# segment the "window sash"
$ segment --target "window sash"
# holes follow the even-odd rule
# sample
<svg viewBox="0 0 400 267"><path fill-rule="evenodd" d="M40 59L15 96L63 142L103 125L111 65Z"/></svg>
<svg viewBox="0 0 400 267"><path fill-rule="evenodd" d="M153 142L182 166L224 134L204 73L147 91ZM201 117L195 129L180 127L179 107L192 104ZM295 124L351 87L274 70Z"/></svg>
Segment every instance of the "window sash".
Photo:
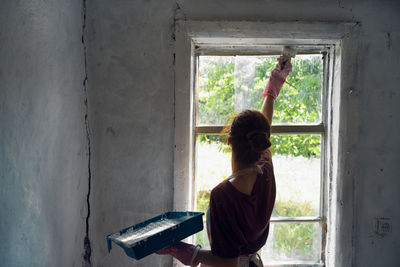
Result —
<svg viewBox="0 0 400 267"><path fill-rule="evenodd" d="M321 134L321 162L320 187L320 201L319 216L307 216L293 217L271 216L270 222L319 222L323 221L324 212L324 193L323 189L324 183L324 156L324 140L325 128L323 124L317 124L313 125L272 125L271 130L272 134ZM195 139L196 140L198 135L201 134L220 135L222 130L224 126L203 126L196 126L194 131ZM193 149L194 154L193 157L193 173L195 173L196 165L196 148ZM195 206L196 201L195 200L196 197L195 190L193 190L192 202ZM193 175L193 184L195 184L196 175ZM196 141L194 146L196 146Z"/></svg>
<svg viewBox="0 0 400 267"><path fill-rule="evenodd" d="M271 127L271 134L321 134L321 162L320 185L320 204L318 216L290 217L271 217L270 223L299 223L318 222L324 224L326 223L326 208L325 210L326 193L324 189L326 181L325 157L326 151L325 143L326 139L327 105L327 96L329 72L328 66L329 60L326 55L329 54L330 47L324 47L323 51L323 66L322 103L322 114L320 123L312 124L273 124ZM213 46L202 49L202 46L197 46L193 56L193 67L194 74L193 87L194 91L193 98L193 102L192 133L194 138L192 154L192 185L195 186L196 160L196 142L198 134L209 134L220 135L225 125L211 125L197 124L198 108L198 95L199 55L225 55L280 55L274 51L269 53L266 51L259 53L253 53L258 49L251 49L247 50L242 48L241 52L238 52L237 47L231 47L232 50L228 49L223 51L223 49ZM320 257L320 263L310 262L311 263L299 261L290 265L280 264L273 266L324 266L325 257L324 256L324 245L322 245L322 249ZM193 206L196 206L196 191L194 186L191 194ZM322 244L326 244L326 228L322 228ZM306 50L304 54L320 54L321 50L318 52Z"/></svg>

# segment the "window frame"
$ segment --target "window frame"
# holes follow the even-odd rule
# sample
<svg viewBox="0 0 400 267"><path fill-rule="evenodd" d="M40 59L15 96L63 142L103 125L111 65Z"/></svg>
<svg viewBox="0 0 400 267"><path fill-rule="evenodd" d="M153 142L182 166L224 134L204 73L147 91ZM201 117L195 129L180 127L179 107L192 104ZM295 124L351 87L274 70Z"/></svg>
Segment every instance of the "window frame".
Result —
<svg viewBox="0 0 400 267"><path fill-rule="evenodd" d="M327 109L324 142L324 153L326 167L322 168L323 174L327 178L324 184L323 192L327 197L326 201L320 202L326 212L322 219L324 229L337 229L336 223L344 218L336 219L337 213L344 214L350 214L350 210L340 210L335 208L339 197L342 184L335 181L340 173L338 169L339 162L338 155L339 124L338 119L340 115L339 109L341 96L341 75L340 71L342 47L351 35L357 23L315 22L260 22L238 21L234 22L222 21L197 21L177 20L175 24L175 46L174 57L175 79L175 109L174 184L174 210L188 210L193 207L194 199L188 195L194 196L193 191L195 127L194 112L194 90L195 84L194 69L196 69L195 51L199 48L217 47L228 43L233 50L244 47L250 43L259 51L263 49L270 49L270 45L290 45L299 46L326 45L330 47L325 66L329 74L323 87L329 89L325 96L329 108ZM322 259L328 254L328 260L320 265L334 265L336 260L335 256L336 250L343 253L336 245L337 236L335 231L327 231ZM254 53L254 49L247 50L243 48L242 52ZM353 220L348 216L345 220ZM342 227L348 233L348 228ZM233 51L224 51L228 54ZM265 50L260 52L265 55ZM297 266L304 266L302 263ZM328 206L333 208L327 209ZM351 235L347 239L351 239Z"/></svg>
<svg viewBox="0 0 400 267"><path fill-rule="evenodd" d="M317 134L321 136L320 185L320 198L318 216L288 217L271 217L270 222L273 223L308 223L306 222L320 223L321 227L321 243L320 263L310 262L310 265L318 264L323 266L326 240L326 228L322 227L326 218L326 209L324 204L327 198L324 188L326 182L325 171L326 167L325 148L326 139L327 109L328 79L327 66L329 58L327 56L332 47L328 45L315 46L315 45L308 46L302 45L300 48L302 54L322 54L323 66L322 88L321 95L321 119L320 123L299 124L300 123L272 124L271 129L271 134ZM235 51L229 44L216 46L214 47L208 45L206 50L200 44L194 44L194 64L195 68L193 73L195 85L193 89L194 103L193 107L194 111L194 123L193 127L194 132L193 153L192 159L193 163L192 192L192 209L196 209L196 190L195 186L196 182L196 154L197 136L200 134L213 134L217 135L221 134L224 125L205 125L196 123L198 113L197 109L198 105L198 82L199 56L210 56L263 55L271 55L278 56L281 45L264 47L261 48L262 53L256 49L252 49L251 44L249 47L245 46L237 47ZM308 264L305 262L299 262L299 264ZM276 266L283 266L286 264L273 265ZM292 46L297 50L298 46Z"/></svg>

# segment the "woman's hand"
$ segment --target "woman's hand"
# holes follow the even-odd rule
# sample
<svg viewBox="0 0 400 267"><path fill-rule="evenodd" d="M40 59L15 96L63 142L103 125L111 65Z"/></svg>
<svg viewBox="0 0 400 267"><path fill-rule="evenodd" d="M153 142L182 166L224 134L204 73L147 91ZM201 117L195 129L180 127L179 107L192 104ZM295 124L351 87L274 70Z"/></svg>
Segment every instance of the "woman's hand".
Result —
<svg viewBox="0 0 400 267"><path fill-rule="evenodd" d="M275 99L277 98L283 85L286 80L287 76L291 73L292 69L291 61L290 63L291 57L289 56L282 56L278 58L278 62L275 67L270 76L265 89L263 93L263 97L266 97L268 95Z"/></svg>
<svg viewBox="0 0 400 267"><path fill-rule="evenodd" d="M156 252L156 254L161 255L170 255L174 257L187 266L197 266L199 262L195 260L196 257L201 247L200 245L194 246L196 245L188 244L183 242L179 242L172 245L161 250Z"/></svg>

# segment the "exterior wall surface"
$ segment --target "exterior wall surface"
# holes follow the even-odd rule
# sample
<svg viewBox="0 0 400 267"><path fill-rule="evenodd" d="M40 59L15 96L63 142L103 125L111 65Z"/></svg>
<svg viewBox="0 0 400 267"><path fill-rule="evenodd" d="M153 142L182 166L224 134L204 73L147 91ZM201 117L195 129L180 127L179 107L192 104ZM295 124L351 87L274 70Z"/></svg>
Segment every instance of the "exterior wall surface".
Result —
<svg viewBox="0 0 400 267"><path fill-rule="evenodd" d="M85 231L86 202L88 171L83 82L84 76L84 63L81 39L82 25L82 1L20 1L6 0L0 2L0 180L0 266L14 267L29 266L81 266Z"/></svg>

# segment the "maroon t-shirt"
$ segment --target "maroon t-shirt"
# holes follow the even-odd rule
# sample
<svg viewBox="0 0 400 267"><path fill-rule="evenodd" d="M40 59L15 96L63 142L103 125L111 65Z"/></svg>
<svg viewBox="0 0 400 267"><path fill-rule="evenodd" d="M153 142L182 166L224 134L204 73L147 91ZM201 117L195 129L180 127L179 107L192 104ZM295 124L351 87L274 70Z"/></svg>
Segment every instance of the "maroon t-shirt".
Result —
<svg viewBox="0 0 400 267"><path fill-rule="evenodd" d="M269 222L274 205L276 193L276 188L272 162L270 152L263 154L257 165L261 166L262 173L258 174L251 194L250 196L241 192L234 187L228 179L224 180L211 191L209 211L210 215L209 221L210 241L211 249L213 254L225 258L235 258L241 255L256 253L265 243L267 239L269 231Z"/></svg>

